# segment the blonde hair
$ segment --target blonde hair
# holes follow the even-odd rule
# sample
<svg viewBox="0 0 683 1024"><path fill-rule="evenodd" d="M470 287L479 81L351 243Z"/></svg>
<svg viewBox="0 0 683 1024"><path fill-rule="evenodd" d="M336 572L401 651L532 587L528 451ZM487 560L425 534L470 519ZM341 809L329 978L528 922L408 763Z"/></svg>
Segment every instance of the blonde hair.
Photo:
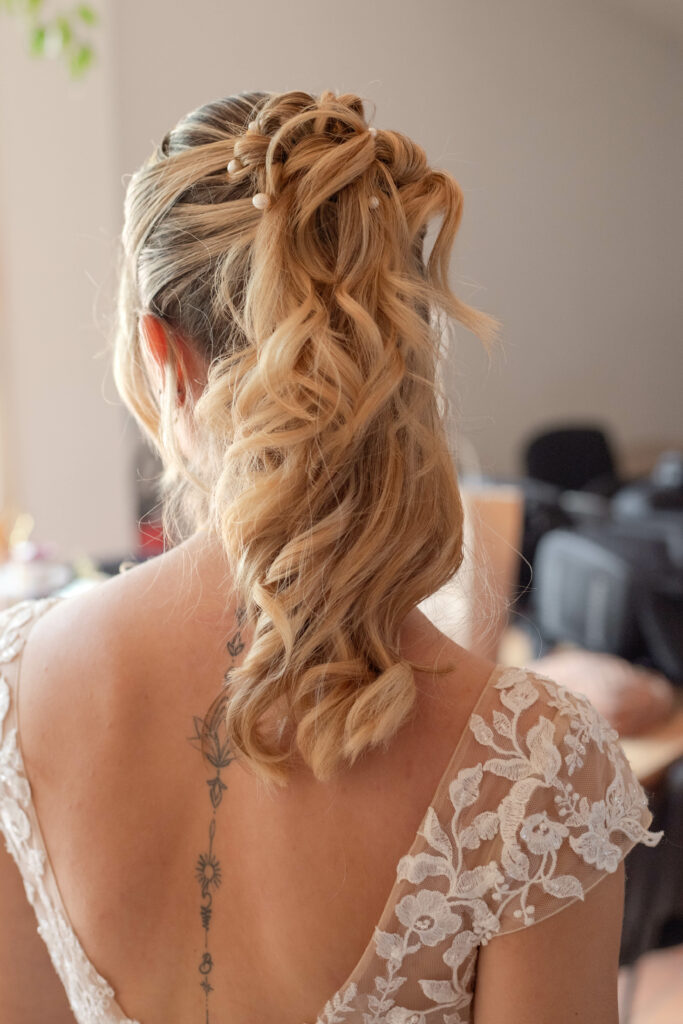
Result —
<svg viewBox="0 0 683 1024"><path fill-rule="evenodd" d="M448 404L437 373L445 319L454 317L490 345L497 322L460 301L448 287L449 258L462 213L462 191L449 173L429 168L424 151L399 131L369 131L361 99L354 94L244 93L202 107L182 119L130 181L127 192L114 372L120 394L163 461L162 490L166 531L176 540L205 525L221 538L243 614L254 627L253 641L241 664L231 670L210 711L223 717L230 747L266 783L286 784L292 754L261 736L258 723L275 702L284 702L299 753L318 779L324 780L370 747L387 743L411 714L415 701L414 663L400 657L399 629L408 612L452 578L462 563L463 508L441 412ZM191 464L178 448L173 428L178 351L172 338L187 339L208 365L207 385L192 411L200 457ZM140 350L139 316L148 312L163 320L171 339L166 389L159 400L145 372ZM426 265L421 251L427 225L435 215L443 218ZM255 209L251 198L260 191L271 197L268 210ZM229 175L225 166L237 156L242 166Z"/></svg>

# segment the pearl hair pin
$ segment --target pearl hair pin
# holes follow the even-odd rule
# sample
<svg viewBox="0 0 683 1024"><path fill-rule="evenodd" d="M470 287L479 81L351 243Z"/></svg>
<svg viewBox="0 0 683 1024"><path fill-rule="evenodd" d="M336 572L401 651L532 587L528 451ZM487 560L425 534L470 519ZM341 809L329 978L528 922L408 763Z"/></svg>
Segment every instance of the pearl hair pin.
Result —
<svg viewBox="0 0 683 1024"><path fill-rule="evenodd" d="M255 208L261 210L265 210L269 208L271 204L271 198L269 194L263 192L259 192L252 197L252 203ZM229 174L233 174L245 167L239 157L233 157L228 164L227 169ZM380 206L380 201L378 195L371 195L368 201L369 209L375 210ZM259 126L257 120L253 120L248 123L247 130L251 132L255 132L259 131ZM369 133L374 140L377 135L377 129L373 126L368 128Z"/></svg>

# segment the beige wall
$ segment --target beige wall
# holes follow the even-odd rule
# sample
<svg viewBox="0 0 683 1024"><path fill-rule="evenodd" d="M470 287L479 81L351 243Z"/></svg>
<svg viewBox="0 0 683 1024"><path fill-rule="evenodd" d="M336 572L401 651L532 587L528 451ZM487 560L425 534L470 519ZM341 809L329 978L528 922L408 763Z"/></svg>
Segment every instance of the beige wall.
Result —
<svg viewBox="0 0 683 1024"><path fill-rule="evenodd" d="M43 541L55 541L67 552L106 555L128 549L133 540L128 435L132 435L107 371L105 318L112 277L118 217L118 177L111 95L111 66L106 47L100 46L100 66L83 82L71 82L63 69L50 62L29 59L16 25L0 15L0 374L0 397L4 414L8 497L36 518L34 537Z"/></svg>
<svg viewBox="0 0 683 1024"><path fill-rule="evenodd" d="M504 320L504 352L490 371L478 341L460 330L449 378L455 381L462 425L488 473L514 473L522 440L544 422L583 416L606 424L622 452L662 440L683 443L680 269L681 214L675 186L681 175L682 41L662 20L651 21L634 0L622 11L610 0L514 0L429 0L424 4L350 0L343 6L303 0L225 6L208 0L172 5L156 0L117 0L104 10L108 58L92 78L79 86L62 83L57 68L30 63L0 29L0 234L3 354L11 356L13 454L23 503L35 510L41 534L103 554L123 547L132 535L126 519L134 515L127 478L132 429L124 435L124 416L100 397L106 361L93 358L104 344L91 312L96 293L110 291L112 241L118 228L123 175L133 169L181 114L207 99L246 89L329 88L359 92L376 102L376 125L406 131L424 146L432 162L456 174L465 190L467 208L453 273L463 295Z"/></svg>

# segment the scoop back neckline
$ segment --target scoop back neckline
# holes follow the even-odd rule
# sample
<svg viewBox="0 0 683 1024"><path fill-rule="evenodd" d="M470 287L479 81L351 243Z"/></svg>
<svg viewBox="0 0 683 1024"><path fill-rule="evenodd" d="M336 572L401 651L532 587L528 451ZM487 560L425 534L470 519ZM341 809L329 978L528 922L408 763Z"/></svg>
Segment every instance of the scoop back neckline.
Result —
<svg viewBox="0 0 683 1024"><path fill-rule="evenodd" d="M478 714L496 678L510 671L520 671L519 667L496 664L483 685L428 804L425 808L409 849L399 858L394 868L394 881L369 940L356 963L342 984L331 994L318 1011L313 1022L301 1022L301 1024L317 1024L326 1005L334 1000L335 996L344 992L361 976L369 960L375 953L375 932L384 930L394 910L398 890L401 882L398 878L398 867L402 860L415 855L423 840L422 829L429 810L439 804L442 794L452 780L455 769L471 737L470 725L474 716ZM74 939L81 948L84 958L100 980L114 992L110 1000L110 1008L120 1015L120 1024L146 1024L135 1017L130 1017L121 1005L108 977L99 970L90 958L72 924L70 916L63 900L60 886L51 862L40 822L31 796L31 805L34 826L41 844L46 853L59 904L56 909L60 911ZM66 599L69 595L54 595L35 599L35 605L41 605L44 613L53 605ZM18 698L23 650L22 644L15 679L15 698L17 702L17 723L18 719ZM18 739L24 777L26 773L19 728Z"/></svg>

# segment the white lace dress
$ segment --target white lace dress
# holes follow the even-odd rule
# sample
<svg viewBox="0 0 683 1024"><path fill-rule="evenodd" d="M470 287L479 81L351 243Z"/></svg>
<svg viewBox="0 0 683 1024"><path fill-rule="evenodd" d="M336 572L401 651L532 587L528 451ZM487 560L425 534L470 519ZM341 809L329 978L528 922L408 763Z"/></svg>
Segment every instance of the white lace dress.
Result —
<svg viewBox="0 0 683 1024"><path fill-rule="evenodd" d="M615 732L585 698L528 669L498 666L491 676L442 777L409 851L399 860L394 884L371 940L350 976L320 1011L316 1024L467 1024L471 1019L478 948L502 935L533 925L579 900L617 865L638 841L654 847L663 834L647 831L652 819L645 793L630 769ZM34 808L18 742L17 691L21 652L32 624L59 598L21 602L0 615L0 830L22 876L28 900L34 908L38 926L79 1024L138 1024L122 1012L112 988L88 958L69 921L47 854Z"/></svg>

